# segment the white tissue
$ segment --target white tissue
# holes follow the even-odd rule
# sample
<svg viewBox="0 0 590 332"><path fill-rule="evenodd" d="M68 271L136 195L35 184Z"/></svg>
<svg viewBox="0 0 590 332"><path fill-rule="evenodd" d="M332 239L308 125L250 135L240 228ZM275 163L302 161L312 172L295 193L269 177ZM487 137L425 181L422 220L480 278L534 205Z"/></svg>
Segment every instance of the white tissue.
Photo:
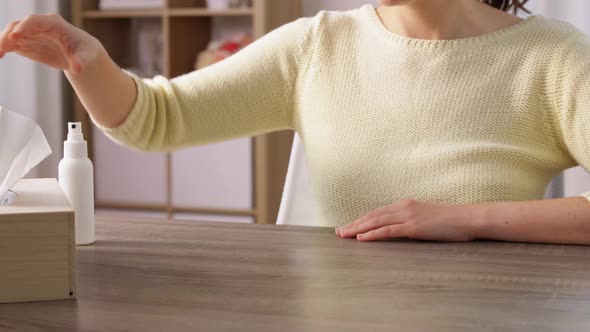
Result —
<svg viewBox="0 0 590 332"><path fill-rule="evenodd" d="M51 154L51 149L40 127L33 121L19 114L0 108L0 204L10 188L16 184L21 179L33 168Z"/></svg>

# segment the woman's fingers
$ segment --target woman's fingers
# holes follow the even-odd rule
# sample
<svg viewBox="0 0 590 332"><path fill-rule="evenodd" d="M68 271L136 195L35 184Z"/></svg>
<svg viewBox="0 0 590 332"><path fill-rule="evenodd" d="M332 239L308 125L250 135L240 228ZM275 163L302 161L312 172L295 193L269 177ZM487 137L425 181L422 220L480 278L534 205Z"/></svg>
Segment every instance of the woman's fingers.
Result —
<svg viewBox="0 0 590 332"><path fill-rule="evenodd" d="M0 59L10 52L14 52L29 59L60 69L75 73L80 73L86 65L94 61L100 52L104 49L98 40L67 22L60 16L56 14L44 14L40 15L31 15L19 21L12 22L0 34Z"/></svg>
<svg viewBox="0 0 590 332"><path fill-rule="evenodd" d="M359 241L374 241L387 239L394 238L401 238L406 237L404 230L404 225L398 225L393 225L387 226L374 230L361 234L356 235Z"/></svg>
<svg viewBox="0 0 590 332"><path fill-rule="evenodd" d="M49 33L58 32L63 26L65 22L59 15L55 14L33 14L35 15L30 15L20 21L14 28L10 36L12 38L18 38L25 37L32 34L45 33Z"/></svg>
<svg viewBox="0 0 590 332"><path fill-rule="evenodd" d="M2 56L6 53L10 52L14 50L14 46L16 46L14 40L10 39L9 36L13 31L16 26L21 22L19 21L13 21L15 22L10 22L6 27L0 34L0 54L2 54Z"/></svg>
<svg viewBox="0 0 590 332"><path fill-rule="evenodd" d="M378 217L379 216L383 214L391 212L393 210L391 205L386 206L382 207L369 211L368 213L349 224L345 226L341 227L337 229L337 233L339 236L342 231L361 224L372 218Z"/></svg>
<svg viewBox="0 0 590 332"><path fill-rule="evenodd" d="M346 233L352 228L362 224L370 220L378 217L385 214L389 214L397 211L396 204L392 204L385 206L369 211L368 213L349 224L342 227L336 229L336 235L341 236Z"/></svg>
<svg viewBox="0 0 590 332"><path fill-rule="evenodd" d="M50 40L44 39L40 39L30 40L25 39L17 41L17 48L15 52L32 60L44 63L55 68L63 69L67 69L71 67L71 65L67 59L67 58L62 55L59 45Z"/></svg>
<svg viewBox="0 0 590 332"><path fill-rule="evenodd" d="M77 72L81 71L81 60L76 50L82 37L76 33L75 29L70 29L69 24L58 15L54 14L46 14L42 15L31 15L21 20L10 23L0 36L0 59L8 52L14 52L20 55L45 64L61 69Z"/></svg>
<svg viewBox="0 0 590 332"><path fill-rule="evenodd" d="M351 237L355 237L359 234L365 233L370 231L376 229L389 225L402 223L404 221L399 221L394 218L396 218L395 213L386 213L370 219L368 219L362 223L345 228L340 230L340 236L347 238Z"/></svg>
<svg viewBox="0 0 590 332"><path fill-rule="evenodd" d="M31 15L20 21L18 23L9 34L9 39L16 41L24 39L48 39L53 41L59 46L64 56L69 56L72 52L72 38L69 36L67 27L68 23L60 16L56 14L44 14L40 15Z"/></svg>

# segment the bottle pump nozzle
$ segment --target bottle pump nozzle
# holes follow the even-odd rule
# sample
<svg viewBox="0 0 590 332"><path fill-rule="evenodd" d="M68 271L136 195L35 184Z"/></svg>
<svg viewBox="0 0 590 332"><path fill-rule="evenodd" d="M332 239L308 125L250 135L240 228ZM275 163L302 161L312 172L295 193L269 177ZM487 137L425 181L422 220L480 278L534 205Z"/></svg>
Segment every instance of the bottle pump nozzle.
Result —
<svg viewBox="0 0 590 332"><path fill-rule="evenodd" d="M70 141L83 141L82 126L80 122L69 122L68 125L68 133L67 140Z"/></svg>
<svg viewBox="0 0 590 332"><path fill-rule="evenodd" d="M68 122L68 132L67 139L64 143L64 157L79 158L86 158L88 154L87 153L87 143L84 139L82 132L82 127L80 122Z"/></svg>

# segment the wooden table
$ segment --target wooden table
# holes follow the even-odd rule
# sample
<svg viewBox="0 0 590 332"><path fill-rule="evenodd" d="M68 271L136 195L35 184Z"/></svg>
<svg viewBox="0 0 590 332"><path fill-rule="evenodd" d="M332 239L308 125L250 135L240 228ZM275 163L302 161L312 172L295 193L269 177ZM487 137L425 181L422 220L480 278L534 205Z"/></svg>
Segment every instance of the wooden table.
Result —
<svg viewBox="0 0 590 332"><path fill-rule="evenodd" d="M101 218L97 222L97 241L95 245L77 248L79 290L77 301L65 301L0 305L0 330L45 331L108 331L464 331L590 331L590 247L482 242L452 244L403 241L365 243L336 238L332 229L261 225Z"/></svg>

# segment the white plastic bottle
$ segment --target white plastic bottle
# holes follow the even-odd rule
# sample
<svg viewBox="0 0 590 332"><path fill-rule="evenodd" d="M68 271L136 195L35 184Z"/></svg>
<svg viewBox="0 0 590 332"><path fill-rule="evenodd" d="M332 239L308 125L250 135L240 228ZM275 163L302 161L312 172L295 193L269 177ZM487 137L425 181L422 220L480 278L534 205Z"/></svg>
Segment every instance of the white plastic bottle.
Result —
<svg viewBox="0 0 590 332"><path fill-rule="evenodd" d="M75 231L76 245L85 245L92 244L95 240L94 188L93 165L88 157L87 144L83 137L81 123L70 123L68 125L68 132L67 139L64 143L64 158L60 161L59 168L59 182L69 201L75 211Z"/></svg>

